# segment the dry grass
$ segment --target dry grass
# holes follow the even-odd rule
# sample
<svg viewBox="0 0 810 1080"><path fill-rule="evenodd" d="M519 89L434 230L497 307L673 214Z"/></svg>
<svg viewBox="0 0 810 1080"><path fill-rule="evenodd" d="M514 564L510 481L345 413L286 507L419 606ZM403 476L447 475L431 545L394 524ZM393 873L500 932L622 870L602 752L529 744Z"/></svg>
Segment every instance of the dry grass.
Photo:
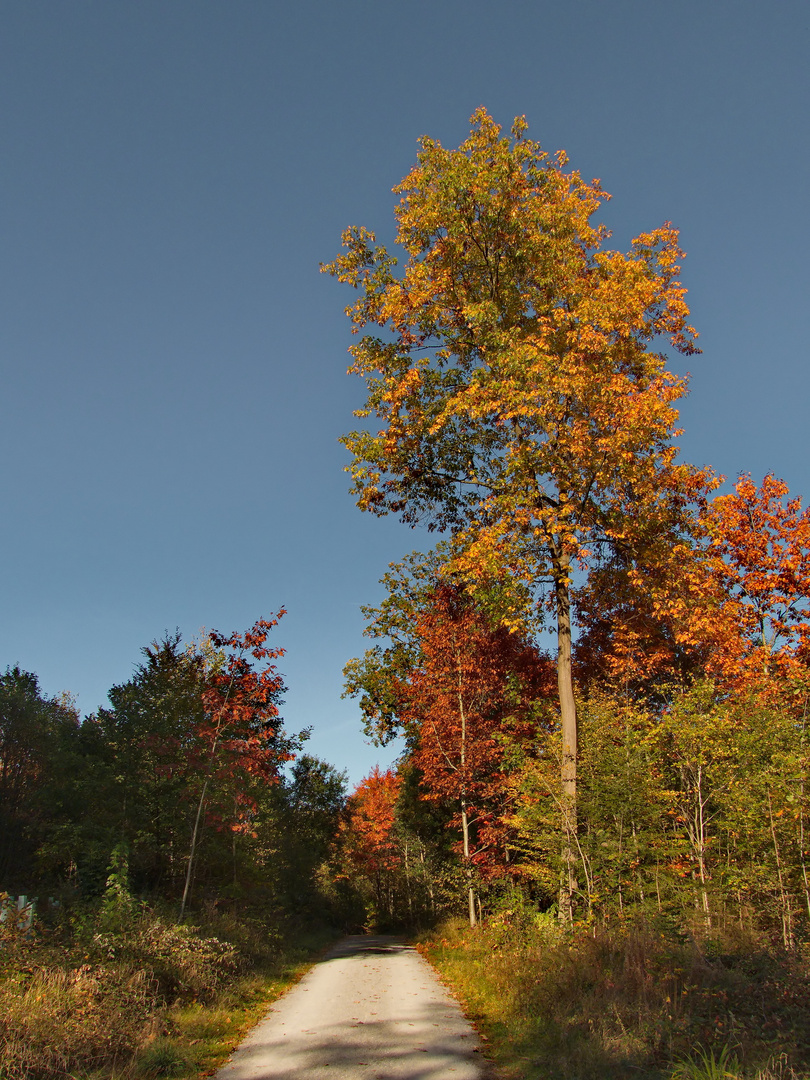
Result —
<svg viewBox="0 0 810 1080"><path fill-rule="evenodd" d="M694 1080L726 1075L764 1079L810 1077L810 968L805 957L782 955L751 941L704 948L645 927L564 936L552 921L511 920L507 915L474 932L459 924L446 926L422 945L424 952L459 994L487 1040L504 1077L538 1080L598 1080L672 1077L679 1067L685 1077L692 1060ZM712 1061L720 1071L711 1072Z"/></svg>
<svg viewBox="0 0 810 1080"><path fill-rule="evenodd" d="M271 931L264 939L259 925L232 927L244 941L255 940L258 953L251 972L245 972L245 957L230 943L174 925L144 910L125 927L98 931L90 919L73 941L54 942L45 936L4 931L0 946L0 1080L130 1080L162 1077L195 1078L212 1072L271 1003L305 968L304 958L325 944L325 938L280 950L278 938Z"/></svg>
<svg viewBox="0 0 810 1080"><path fill-rule="evenodd" d="M4 1080L50 1080L55 1077L69 1077L77 1071L91 1072L103 1069L113 1072L117 1066L125 1066L152 1032L155 1013L155 995L145 974L133 970L123 971L84 965L74 970L49 967L8 977L0 985L0 1074Z"/></svg>

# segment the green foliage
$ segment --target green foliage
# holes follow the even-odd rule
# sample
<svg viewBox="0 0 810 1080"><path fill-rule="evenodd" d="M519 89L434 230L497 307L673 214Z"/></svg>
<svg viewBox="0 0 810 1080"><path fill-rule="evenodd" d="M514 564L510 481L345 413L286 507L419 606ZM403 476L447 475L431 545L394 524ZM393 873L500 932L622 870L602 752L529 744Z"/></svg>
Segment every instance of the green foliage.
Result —
<svg viewBox="0 0 810 1080"><path fill-rule="evenodd" d="M190 1063L188 1055L170 1039L158 1039L139 1056L138 1063L138 1073L145 1077L169 1077L181 1075L187 1071Z"/></svg>
<svg viewBox="0 0 810 1080"><path fill-rule="evenodd" d="M167 1001L209 997L244 967L244 961L234 946L213 937L200 937L196 928L185 925L174 925L146 912L124 931L123 926L117 933L104 931L95 934L89 944L90 954L102 962L114 962L132 967L146 973L159 996Z"/></svg>
<svg viewBox="0 0 810 1080"><path fill-rule="evenodd" d="M810 894L807 870L808 779L805 722L790 692L775 698L729 698L706 682L671 691L663 708L594 689L580 705L581 724L578 853L578 919L592 925L617 919L654 918L676 930L704 936L720 929L772 933L789 949L810 933ZM532 884L545 906L553 904L563 863L558 836L562 801L557 769L560 751L554 729L517 758L514 776L515 873Z"/></svg>
<svg viewBox="0 0 810 1080"><path fill-rule="evenodd" d="M16 666L0 674L0 883L11 891L28 893L35 873L37 848L42 843L52 811L45 793L49 786L49 780L60 773L63 766L61 755L66 743L75 737L78 727L78 717L69 698L47 698L40 691L37 676Z"/></svg>
<svg viewBox="0 0 810 1080"><path fill-rule="evenodd" d="M717 1052L713 1050L700 1050L675 1066L670 1075L670 1080L739 1080L739 1063L729 1046L724 1046Z"/></svg>

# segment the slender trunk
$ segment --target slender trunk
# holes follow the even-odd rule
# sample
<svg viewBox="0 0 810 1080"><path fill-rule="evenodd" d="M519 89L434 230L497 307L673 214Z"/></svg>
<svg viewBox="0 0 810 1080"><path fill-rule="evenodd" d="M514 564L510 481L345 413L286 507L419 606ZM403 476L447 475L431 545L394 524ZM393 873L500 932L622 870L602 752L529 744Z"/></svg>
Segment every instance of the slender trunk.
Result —
<svg viewBox="0 0 810 1080"><path fill-rule="evenodd" d="M406 896L410 922L413 923L412 877L409 862L409 849L407 837L404 842L404 860L405 878Z"/></svg>
<svg viewBox="0 0 810 1080"><path fill-rule="evenodd" d="M199 801L192 833L191 843L184 888L180 909L178 921L182 923L189 894L196 850L198 840L200 823L205 801L207 789L210 777L206 776Z"/></svg>
<svg viewBox="0 0 810 1080"><path fill-rule="evenodd" d="M424 847L420 841L420 859L423 869L423 877L427 884L428 893L430 902L430 907L431 915L435 915L435 897L432 878L432 874L430 869L426 864L425 860Z"/></svg>
<svg viewBox="0 0 810 1080"><path fill-rule="evenodd" d="M462 781L461 796L460 801L464 865L467 885L469 921L471 927L475 927L477 922L476 913L475 896L470 851L469 822L465 786L467 737L466 722L466 713L462 690L462 676L458 644L456 644L456 660L458 685L457 692L460 726L460 770Z"/></svg>
<svg viewBox="0 0 810 1080"><path fill-rule="evenodd" d="M224 721L226 708L234 685L234 674L232 673L222 704L217 715L208 764L208 768L202 789L198 805L193 829L184 889L181 903L178 922L182 923L190 890L196 850L199 834L199 829L209 783L214 774L217 750L220 742L220 735Z"/></svg>
<svg viewBox="0 0 810 1080"><path fill-rule="evenodd" d="M477 922L474 886L472 878L472 869L470 859L469 826L466 800L462 796L461 803L461 812L463 853L467 886L469 922L471 927L475 927Z"/></svg>
<svg viewBox="0 0 810 1080"><path fill-rule="evenodd" d="M645 896L643 884L643 877L641 871L641 854L635 820L634 817L631 821L632 834L634 842L636 867L636 878L638 887L640 903L643 905L645 901Z"/></svg>
<svg viewBox="0 0 810 1080"><path fill-rule="evenodd" d="M561 778L562 782L563 852L564 869L560 893L560 919L569 924L573 922L575 894L577 890L576 867L577 805L577 766L578 748L577 717L572 675L572 641L570 583L570 556L561 553L554 561L554 586L557 623L557 677L561 724L562 748Z"/></svg>
<svg viewBox="0 0 810 1080"><path fill-rule="evenodd" d="M699 833L699 871L701 887L702 904L707 927L711 928L711 919L707 886L706 853L706 830L705 809L706 801L703 796L702 776L703 776L702 766L698 771L698 803L699 819L698 823Z"/></svg>
<svg viewBox="0 0 810 1080"><path fill-rule="evenodd" d="M801 774L799 816L799 847L803 881L805 904L810 918L810 881L808 881L808 873L805 855L805 827L804 820L805 798L805 772L806 764L805 751L806 717L807 710L806 703L802 718L801 737Z"/></svg>
<svg viewBox="0 0 810 1080"><path fill-rule="evenodd" d="M791 949L793 945L792 914L789 895L785 886L780 852L778 844L772 805L771 791L768 796L770 827L776 862L778 884L779 888L781 915L783 934L783 942L786 949Z"/></svg>

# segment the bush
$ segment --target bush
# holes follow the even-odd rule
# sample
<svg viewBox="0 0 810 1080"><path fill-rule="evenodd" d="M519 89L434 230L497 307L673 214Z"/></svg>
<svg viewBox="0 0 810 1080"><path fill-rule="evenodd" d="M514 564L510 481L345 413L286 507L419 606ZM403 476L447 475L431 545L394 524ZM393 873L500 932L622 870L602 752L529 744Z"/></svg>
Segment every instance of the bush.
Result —
<svg viewBox="0 0 810 1080"><path fill-rule="evenodd" d="M147 975L159 996L168 1001L195 998L209 998L220 987L235 976L244 965L237 947L213 937L204 938L197 936L195 927L170 924L149 913L141 917L128 933L96 933L92 939L92 950L99 959L135 966Z"/></svg>
<svg viewBox="0 0 810 1080"><path fill-rule="evenodd" d="M170 1066L160 1063L161 1043L154 1038L163 1030L166 1005L191 1000L208 1000L233 979L244 963L237 947L214 937L200 937L193 926L176 926L126 897L127 903L103 904L99 910L83 909L73 911L70 922L74 935L69 944L58 945L41 929L26 933L7 919L0 942L0 1079L5 1080L55 1080L105 1070L127 1070L136 1054L148 1046L147 1057L162 1076Z"/></svg>

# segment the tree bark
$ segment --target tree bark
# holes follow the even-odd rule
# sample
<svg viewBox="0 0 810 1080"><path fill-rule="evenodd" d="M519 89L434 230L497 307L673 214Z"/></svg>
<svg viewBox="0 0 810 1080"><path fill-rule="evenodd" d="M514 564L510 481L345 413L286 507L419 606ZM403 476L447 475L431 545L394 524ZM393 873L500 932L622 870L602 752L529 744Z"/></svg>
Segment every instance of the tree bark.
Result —
<svg viewBox="0 0 810 1080"><path fill-rule="evenodd" d="M570 556L561 553L554 561L554 587L557 624L557 676L560 711L562 746L561 778L562 782L563 874L560 891L559 915L561 920L571 925L574 914L574 901L577 888L576 870L578 734L576 705L573 691L571 609L569 576L570 570Z"/></svg>
<svg viewBox="0 0 810 1080"><path fill-rule="evenodd" d="M460 803L464 862L467 885L469 922L471 927L475 927L477 922L471 860L470 855L471 850L469 832L469 822L465 786L467 735L466 713L463 696L463 684L460 657L460 652L457 641L455 641L455 653L458 685L457 690L457 696L460 724L460 769L462 777L462 787Z"/></svg>

